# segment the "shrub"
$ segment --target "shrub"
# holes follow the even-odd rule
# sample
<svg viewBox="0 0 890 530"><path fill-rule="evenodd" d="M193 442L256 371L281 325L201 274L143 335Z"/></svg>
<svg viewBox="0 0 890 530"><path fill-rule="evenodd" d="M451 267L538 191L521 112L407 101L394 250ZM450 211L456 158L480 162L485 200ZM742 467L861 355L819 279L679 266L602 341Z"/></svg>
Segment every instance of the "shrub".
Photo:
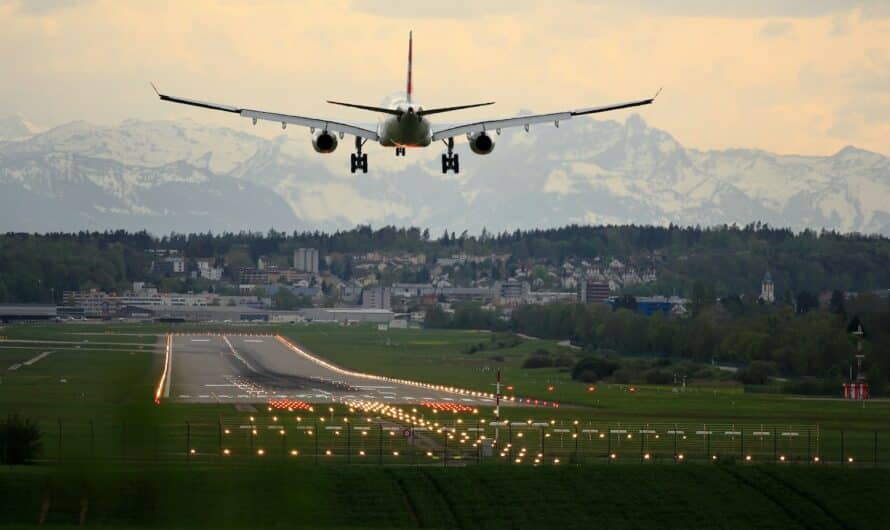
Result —
<svg viewBox="0 0 890 530"><path fill-rule="evenodd" d="M658 369L650 369L645 372L644 376L646 383L651 384L662 385L669 384L673 381L673 377L671 373L667 371Z"/></svg>
<svg viewBox="0 0 890 530"><path fill-rule="evenodd" d="M736 378L745 385L761 385L767 383L771 377L775 375L776 371L775 363L764 361L752 361L749 366L739 369L736 374Z"/></svg>
<svg viewBox="0 0 890 530"><path fill-rule="evenodd" d="M551 367L553 366L553 361L548 357L543 356L539 355L532 355L525 359L522 365L522 368L531 369Z"/></svg>
<svg viewBox="0 0 890 530"><path fill-rule="evenodd" d="M572 373L572 378L575 380L586 383L593 383L597 382L601 379L594 370L590 369L585 369L576 374L574 369Z"/></svg>
<svg viewBox="0 0 890 530"><path fill-rule="evenodd" d="M618 363L603 358L588 356L578 361L575 365L572 371L572 378L576 380L587 382L595 382L588 380L584 380L580 378L581 374L587 371L592 372L596 377L601 378L609 377L618 367Z"/></svg>
<svg viewBox="0 0 890 530"><path fill-rule="evenodd" d="M573 359L569 356L565 355L560 355L555 358L552 363L554 367L571 367L575 364Z"/></svg>
<svg viewBox="0 0 890 530"><path fill-rule="evenodd" d="M9 465L29 463L38 457L42 449L40 429L34 420L14 414L10 416L4 421L0 423L0 463Z"/></svg>

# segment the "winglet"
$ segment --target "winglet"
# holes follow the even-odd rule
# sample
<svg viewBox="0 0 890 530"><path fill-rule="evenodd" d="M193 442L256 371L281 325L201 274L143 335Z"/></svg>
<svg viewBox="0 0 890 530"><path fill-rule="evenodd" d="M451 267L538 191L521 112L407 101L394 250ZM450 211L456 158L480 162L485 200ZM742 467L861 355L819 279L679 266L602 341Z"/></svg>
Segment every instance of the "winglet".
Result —
<svg viewBox="0 0 890 530"><path fill-rule="evenodd" d="M157 95L160 97L161 95L156 87L153 82L150 82L151 87L152 87L156 94Z"/></svg>
<svg viewBox="0 0 890 530"><path fill-rule="evenodd" d="M661 92L663 88L664 87L660 87L653 97L652 100L654 101L658 96Z"/></svg>

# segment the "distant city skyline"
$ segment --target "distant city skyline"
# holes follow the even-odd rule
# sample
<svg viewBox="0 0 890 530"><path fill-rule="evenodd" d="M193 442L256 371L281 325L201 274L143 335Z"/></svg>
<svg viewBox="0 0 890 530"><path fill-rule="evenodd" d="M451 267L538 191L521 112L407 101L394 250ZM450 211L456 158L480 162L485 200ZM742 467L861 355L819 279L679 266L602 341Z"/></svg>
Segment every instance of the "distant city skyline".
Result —
<svg viewBox="0 0 890 530"><path fill-rule="evenodd" d="M145 119L195 119L273 137L281 130L271 126L251 128L246 120L160 104L147 84L153 80L172 92L233 104L358 121L374 119L352 110L321 107L325 99L347 98L375 105L404 85L404 43L408 28L415 30L415 88L423 104L450 105L492 98L498 106L465 115L483 118L513 114L524 108L540 112L649 96L662 85L666 88L658 102L643 113L648 123L671 131L682 143L701 149L752 147L783 153L828 154L850 144L887 155L890 121L890 6L880 1L752 2L742 6L722 6L695 0L676 2L669 7L647 0L628 2L506 2L430 4L354 1L313 3L259 2L112 2L104 0L0 1L0 20L5 32L0 64L10 82L0 85L0 114L19 114L39 126L49 127L77 119L108 125L130 117Z"/></svg>

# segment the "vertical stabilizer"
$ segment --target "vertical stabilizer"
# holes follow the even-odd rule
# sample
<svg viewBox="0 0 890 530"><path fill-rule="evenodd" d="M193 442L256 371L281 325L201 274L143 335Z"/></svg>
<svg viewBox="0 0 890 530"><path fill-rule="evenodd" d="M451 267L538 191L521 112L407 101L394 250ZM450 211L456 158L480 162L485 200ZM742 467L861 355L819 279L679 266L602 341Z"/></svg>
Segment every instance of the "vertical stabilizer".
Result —
<svg viewBox="0 0 890 530"><path fill-rule="evenodd" d="M407 102L411 104L412 98L412 62L413 40L413 31L409 31L409 41L408 60L408 64L407 83L406 92Z"/></svg>

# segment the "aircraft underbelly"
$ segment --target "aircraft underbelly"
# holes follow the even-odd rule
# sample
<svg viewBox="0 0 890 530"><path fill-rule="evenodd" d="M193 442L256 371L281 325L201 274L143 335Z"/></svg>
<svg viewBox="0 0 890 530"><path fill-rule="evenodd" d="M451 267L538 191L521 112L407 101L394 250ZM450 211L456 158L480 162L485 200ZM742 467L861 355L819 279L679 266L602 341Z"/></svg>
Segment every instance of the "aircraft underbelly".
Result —
<svg viewBox="0 0 890 530"><path fill-rule="evenodd" d="M429 122L423 118L419 120L415 117L409 116L402 116L401 119L395 118L391 118L383 122L381 125L379 134L380 138L379 142L382 146L391 147L424 147L430 145L430 131Z"/></svg>

